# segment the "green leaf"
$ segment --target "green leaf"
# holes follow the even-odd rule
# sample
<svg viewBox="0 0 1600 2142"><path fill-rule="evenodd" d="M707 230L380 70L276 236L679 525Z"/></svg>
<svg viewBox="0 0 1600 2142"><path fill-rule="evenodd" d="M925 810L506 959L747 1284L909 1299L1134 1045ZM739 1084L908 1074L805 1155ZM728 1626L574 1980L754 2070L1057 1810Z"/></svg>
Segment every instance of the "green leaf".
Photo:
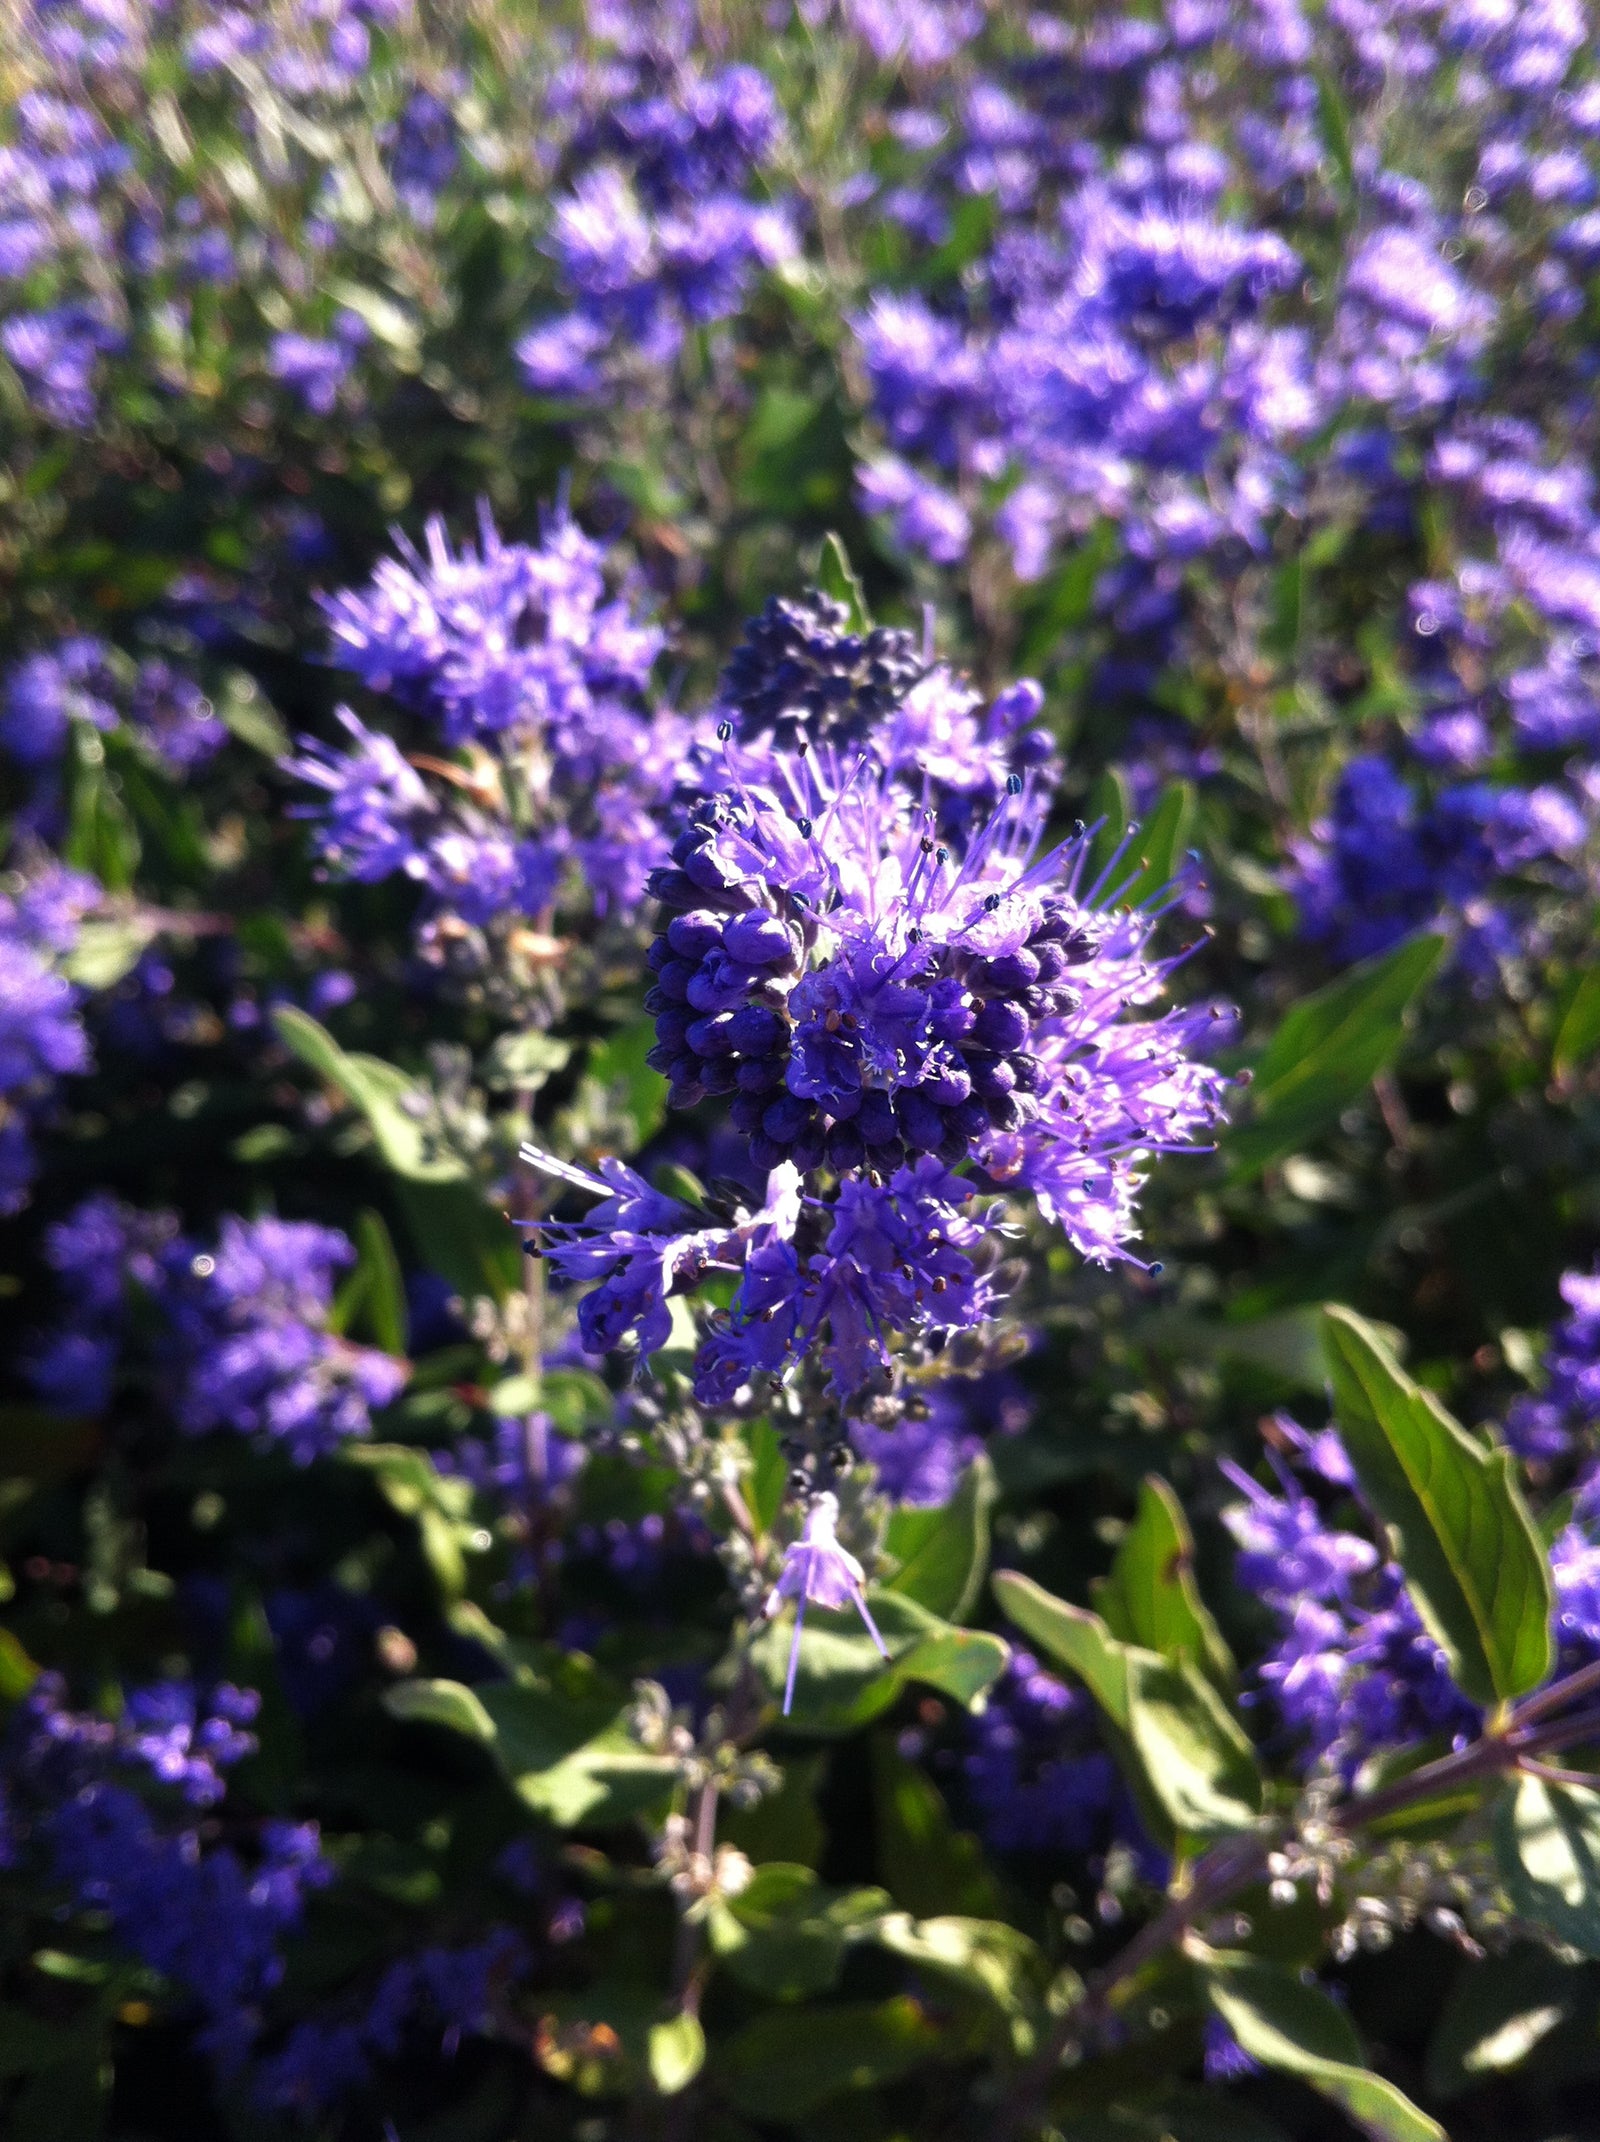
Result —
<svg viewBox="0 0 1600 2142"><path fill-rule="evenodd" d="M883 1589L912 1599L932 1612L955 1621L965 1618L977 1601L986 1570L989 1545L990 1514L996 1494L993 1467L982 1453L965 1472L952 1500L932 1509L899 1505L890 1517L885 1540L887 1551L900 1564Z"/></svg>
<svg viewBox="0 0 1600 2142"><path fill-rule="evenodd" d="M829 1759L826 1750L806 1755L786 1753L778 1790L766 1793L752 1807L739 1809L724 1802L719 1812L718 1834L758 1865L779 1861L815 1867L822 1858L828 1838L816 1802Z"/></svg>
<svg viewBox="0 0 1600 2142"><path fill-rule="evenodd" d="M1224 1135L1234 1181L1243 1181L1320 1137L1396 1057L1403 1041L1407 1011L1438 962L1445 942L1440 935L1424 934L1379 957L1360 964L1291 1008L1255 1066L1252 1117Z"/></svg>
<svg viewBox="0 0 1600 2142"><path fill-rule="evenodd" d="M720 1902L709 1918L711 1948L736 1981L770 1999L802 1999L830 1989L837 1980L848 1944L872 1933L891 1905L886 1892L873 1888L842 1892L824 1886L809 1867L772 1861L760 1868L747 1888L733 1900Z"/></svg>
<svg viewBox="0 0 1600 2142"><path fill-rule="evenodd" d="M1085 884L1091 887L1108 866L1127 829L1132 813L1132 796L1126 779L1118 768L1108 768L1099 778L1091 791L1087 811L1087 822L1094 831L1085 872ZM1129 866L1125 856L1118 868L1125 873Z"/></svg>
<svg viewBox="0 0 1600 2142"><path fill-rule="evenodd" d="M1114 1639L1098 1615L1059 1599L1020 1572L1000 1571L992 1579L992 1588L1003 1612L1027 1635L1080 1678L1112 1724L1126 1732L1129 1724L1129 1703L1125 1645Z"/></svg>
<svg viewBox="0 0 1600 2142"><path fill-rule="evenodd" d="M1140 822L1140 829L1118 867L1118 877L1114 882L1115 904L1137 906L1153 899L1171 881L1182 860L1188 841L1194 806L1194 791L1188 782L1179 781L1166 787L1151 813Z"/></svg>
<svg viewBox="0 0 1600 2142"><path fill-rule="evenodd" d="M8 1628L0 1628L0 1702L13 1702L26 1695L37 1679L41 1669L32 1659L15 1633Z"/></svg>
<svg viewBox="0 0 1600 2142"><path fill-rule="evenodd" d="M1532 1776L1521 1776L1502 1799L1494 1815L1496 1859L1516 1912L1534 1925L1591 1957L1600 1957L1600 1792L1579 1786L1555 1784Z"/></svg>
<svg viewBox="0 0 1600 2142"><path fill-rule="evenodd" d="M884 1916L872 1930L875 1943L911 1963L918 1972L949 1981L995 2010L1004 2021L1011 2050L1022 2059L1032 2052L1050 1973L1043 1954L1029 1936L1002 1920L949 1915L919 1920L904 1912Z"/></svg>
<svg viewBox="0 0 1600 2142"><path fill-rule="evenodd" d="M1181 1835L1198 1838L1250 1828L1260 1813L1263 1787L1251 1742L1215 1689L1188 1660L1175 1664L1135 1646L1126 1650L1130 1738L1150 1786Z"/></svg>
<svg viewBox="0 0 1600 2142"><path fill-rule="evenodd" d="M539 1092L551 1077L565 1068L573 1052L573 1042L536 1030L502 1034L485 1055L480 1074L485 1086L493 1091L519 1091L530 1094Z"/></svg>
<svg viewBox="0 0 1600 2142"><path fill-rule="evenodd" d="M130 972L158 933L156 924L142 915L88 920L81 923L75 946L60 962L60 972L70 981L90 991L109 990Z"/></svg>
<svg viewBox="0 0 1600 2142"><path fill-rule="evenodd" d="M420 1678L401 1682L384 1692L383 1707L397 1720L430 1724L490 1746L496 1738L494 1721L472 1689L454 1680Z"/></svg>
<svg viewBox="0 0 1600 2142"><path fill-rule="evenodd" d="M1231 1688L1235 1668L1226 1641L1200 1596L1193 1572L1193 1538L1183 1511L1171 1486L1152 1474L1143 1481L1135 1520L1121 1540L1110 1574L1090 1587L1095 1605L1114 1636L1156 1652L1170 1660L1187 1659L1222 1689Z"/></svg>
<svg viewBox="0 0 1600 2142"><path fill-rule="evenodd" d="M1551 1067L1553 1076L1563 1083L1600 1045L1600 968L1592 968L1583 974L1561 1020L1553 1046Z"/></svg>
<svg viewBox="0 0 1600 2142"><path fill-rule="evenodd" d="M1335 1415L1359 1480L1389 1532L1392 1551L1423 1621L1446 1653L1452 1678L1468 1697L1488 1708L1540 1684L1550 1670L1552 1593L1548 1565L1504 1449L1486 1449L1460 1427L1434 1396L1410 1379L1370 1324L1336 1304L1323 1312L1324 1341L1331 1367Z"/></svg>
<svg viewBox="0 0 1600 2142"><path fill-rule="evenodd" d="M891 1657L885 1662L853 1612L807 1609L791 1723L796 1730L831 1736L855 1731L890 1706L907 1683L920 1681L968 1708L997 1680L1009 1657L1009 1646L989 1632L954 1627L901 1595L875 1591L868 1601ZM781 1702L793 1635L793 1619L788 1613L764 1630L750 1650L750 1660L771 1701Z"/></svg>
<svg viewBox="0 0 1600 2142"><path fill-rule="evenodd" d="M1443 2130L1391 2083L1365 2068L1359 2040L1345 2013L1327 1995L1283 1966L1237 1952L1209 1950L1196 1940L1189 1947L1210 2004L1233 2033L1244 2051L1267 2067L1298 2076L1339 2107L1368 2134L1388 2142L1448 2142Z"/></svg>
<svg viewBox="0 0 1600 2142"><path fill-rule="evenodd" d="M646 1016L616 1031L590 1048L573 1100L558 1118L558 1150L577 1153L622 1149L636 1151L647 1143L661 1124L666 1111L667 1081L645 1061L655 1042L654 1021Z"/></svg>
<svg viewBox="0 0 1600 2142"><path fill-rule="evenodd" d="M878 1867L896 1902L919 1917L958 1913L986 1919L1000 1916L1001 1902L999 1887L986 1865L978 1838L957 1829L941 1792L924 1771L899 1753L892 1733L876 1734L872 1747L873 1788Z"/></svg>
<svg viewBox="0 0 1600 2142"><path fill-rule="evenodd" d="M1251 1826L1259 1811L1262 1787L1250 1742L1213 1687L1188 1661L1169 1662L1158 1654L1115 1638L1099 1616L1057 1599L1019 1572L1000 1572L992 1584L1003 1610L1025 1633L1084 1682L1104 1714L1108 1739L1145 1811L1152 1807L1180 1834L1199 1836Z"/></svg>
<svg viewBox="0 0 1600 2142"><path fill-rule="evenodd" d="M1584 1976L1540 1946L1520 1943L1509 1951L1464 1962L1439 2017L1428 2048L1426 2070L1429 2092L1444 2099L1521 2065L1555 2031L1567 2023L1593 1999Z"/></svg>
<svg viewBox="0 0 1600 2142"><path fill-rule="evenodd" d="M376 1344L393 1355L404 1356L407 1344L407 1315L403 1278L389 1233L380 1215L369 1209L360 1214L355 1228L358 1262L340 1290L327 1322L330 1330L342 1336L357 1327L365 1330Z"/></svg>
<svg viewBox="0 0 1600 2142"><path fill-rule="evenodd" d="M661 2096L672 2096L686 2088L697 2076L704 2065L707 2048L703 2029L696 2014L683 2010L669 2020L651 2026L647 2043L647 2064L652 2082Z"/></svg>
<svg viewBox="0 0 1600 2142"><path fill-rule="evenodd" d="M1348 110L1336 78L1324 65L1314 69L1317 88L1318 112L1323 139L1339 179L1341 192L1347 201L1351 196L1354 184L1354 166Z"/></svg>
<svg viewBox="0 0 1600 2142"><path fill-rule="evenodd" d="M871 620L861 583L854 570L843 542L837 534L830 532L824 537L817 572L817 584L820 591L843 605L849 614L849 629L857 635L871 631Z"/></svg>
<svg viewBox="0 0 1600 2142"><path fill-rule="evenodd" d="M770 2012L755 2018L722 2046L717 2066L723 2089L737 2107L755 2117L788 2123L839 2095L893 2081L944 2047L946 2032L920 2002L906 1995L878 2003L848 2003Z"/></svg>
<svg viewBox="0 0 1600 2142"><path fill-rule="evenodd" d="M399 1177L393 1187L420 1265L433 1271L466 1298L484 1294L501 1301L521 1284L521 1255L517 1236L503 1214L488 1206L476 1186L463 1182L420 1182Z"/></svg>
<svg viewBox="0 0 1600 2142"><path fill-rule="evenodd" d="M351 1443L341 1449L338 1462L367 1473L391 1508L414 1522L422 1550L446 1603L460 1598L466 1583L465 1553L469 1543L477 1543L478 1527L470 1520L471 1487L463 1478L440 1475L427 1453L401 1444Z"/></svg>
<svg viewBox="0 0 1600 2142"><path fill-rule="evenodd" d="M309 1014L291 1005L273 1013L274 1027L286 1046L365 1115L385 1164L409 1181L435 1183L464 1181L470 1173L464 1160L442 1147L431 1125L432 1105L425 1091L397 1067L377 1057L345 1051Z"/></svg>
<svg viewBox="0 0 1600 2142"><path fill-rule="evenodd" d="M677 1782L679 1767L674 1760L643 1752L627 1731L628 1707L589 1669L575 1660L557 1666L553 1676L487 1684L476 1692L494 1727L494 1752L516 1793L530 1809L559 1827L615 1824L659 1805Z"/></svg>

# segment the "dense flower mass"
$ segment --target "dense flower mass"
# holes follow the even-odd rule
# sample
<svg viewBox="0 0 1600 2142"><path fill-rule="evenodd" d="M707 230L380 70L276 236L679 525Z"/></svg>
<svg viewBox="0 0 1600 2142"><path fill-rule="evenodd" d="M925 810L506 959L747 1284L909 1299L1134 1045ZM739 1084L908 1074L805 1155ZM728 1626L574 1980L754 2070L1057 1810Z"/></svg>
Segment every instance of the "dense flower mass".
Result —
<svg viewBox="0 0 1600 2142"><path fill-rule="evenodd" d="M333 660L414 720L411 735L431 749L414 753L342 708L346 747L332 750L309 739L284 768L322 793L319 801L294 807L315 821L317 846L330 872L368 883L402 873L428 890L419 943L426 959L439 968L482 976L495 964L549 968L551 917L575 905L625 920L639 903L657 839L654 811L673 787L681 745L678 723L648 706L648 682L663 636L626 595L607 600L603 552L563 511L550 519L540 546L504 542L483 510L479 545L452 552L442 522L429 523L426 556L401 543L399 557L380 562L369 585L324 600Z"/></svg>
<svg viewBox="0 0 1600 2142"><path fill-rule="evenodd" d="M1590 2131L1593 1768L1600 1743L1600 1277L1596 1277L1600 860L1600 42L1577 0L1084 0L1011 9L988 0L575 0L12 0L0 132L0 1470L0 2132L21 2142L369 2142L415 2136L1161 2134L1310 2119L1306 2088L1399 2134Z"/></svg>
<svg viewBox="0 0 1600 2142"><path fill-rule="evenodd" d="M696 1389L710 1403L728 1402L759 1372L780 1374L821 1347L834 1396L846 1401L889 1370L891 1335L974 1329L996 1309L991 1232L1003 1219L996 1193L1030 1195L1089 1260L1130 1259L1139 1173L1152 1155L1193 1144L1219 1125L1222 1077L1193 1056L1217 1012L1128 1020L1158 995L1174 962L1146 956L1156 918L1182 889L1166 883L1129 905L1141 868L1124 841L1096 868L1086 830L1043 850L1049 783L1009 771L987 816L967 818L968 789L945 790L921 754L900 745L900 717L926 684L901 647L845 635L822 605L812 605L806 645L795 630L805 611L770 612L736 657L722 694L765 734L746 754L723 722L720 786L689 807L685 828L648 882L664 913L649 955L658 1067L678 1108L720 1098L768 1190L765 1210L719 1233L638 1183L542 1239L563 1279L609 1276L585 1309L588 1344L658 1347L667 1335L666 1295L692 1289L709 1269L741 1269L741 1285L698 1355ZM876 713L887 761L827 739Z"/></svg>
<svg viewBox="0 0 1600 2142"><path fill-rule="evenodd" d="M158 1328L147 1340L148 1367L177 1427L191 1436L216 1431L264 1435L302 1461L370 1431L370 1412L391 1402L406 1381L403 1367L386 1354L344 1341L328 1328L335 1276L355 1258L352 1246L340 1232L304 1223L224 1218L214 1250L204 1250L180 1234L172 1214L135 1212L106 1197L95 1197L50 1229L45 1252L69 1296L64 1318L37 1346L29 1370L35 1388L74 1411L103 1409L146 1310L155 1309Z"/></svg>

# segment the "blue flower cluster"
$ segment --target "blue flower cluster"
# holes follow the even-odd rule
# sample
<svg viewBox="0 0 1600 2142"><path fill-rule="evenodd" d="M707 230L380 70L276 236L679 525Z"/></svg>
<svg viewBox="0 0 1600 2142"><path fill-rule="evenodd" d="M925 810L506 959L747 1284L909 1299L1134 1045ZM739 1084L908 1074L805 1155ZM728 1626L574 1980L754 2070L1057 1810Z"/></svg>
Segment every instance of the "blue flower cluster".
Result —
<svg viewBox="0 0 1600 2142"><path fill-rule="evenodd" d="M1091 1261L1130 1258L1139 1170L1149 1155L1190 1145L1218 1125L1224 1080L1194 1053L1217 1031L1213 1010L1128 1019L1159 994L1175 961L1148 957L1149 938L1174 886L1134 908L1125 899L1140 870L1121 850L1093 872L1085 832L1040 855L1049 776L997 770L1016 752L1018 717L1038 700L1019 687L987 710L962 785L947 793L914 737L930 692L902 648L872 648L813 605L804 660L795 653L793 619L767 617L734 661L725 697L756 731L749 749L721 722L723 758L650 886L664 913L651 953L657 1063L679 1108L719 1097L768 1191L765 1204L713 1229L612 1162L596 1180L557 1170L605 1198L583 1221L543 1227L537 1238L563 1280L601 1279L581 1311L586 1345L598 1352L629 1341L648 1354L666 1338L669 1293L691 1291L712 1270L742 1274L729 1312L715 1320L696 1362L696 1390L707 1403L728 1403L758 1375L781 1375L820 1345L833 1395L844 1402L888 1375L893 1335L974 1330L993 1313L997 1192L1028 1194ZM811 741L807 723L848 728L863 702L880 716L873 747L848 760L839 744ZM930 688L970 726L975 714L943 675ZM974 776L1000 790L987 813L972 814Z"/></svg>
<svg viewBox="0 0 1600 2142"><path fill-rule="evenodd" d="M636 16L607 10L609 38L559 72L551 97L559 177L546 244L569 308L543 319L523 336L516 350L526 384L542 395L584 401L674 363L687 332L723 321L739 309L757 276L794 256L797 241L787 204L769 193L784 128L773 89L761 71L746 65L706 67L689 15L668 8Z"/></svg>
<svg viewBox="0 0 1600 2142"><path fill-rule="evenodd" d="M143 1368L180 1431L192 1435L221 1431L263 1436L302 1463L370 1430L372 1411L393 1401L406 1382L407 1365L375 1349L354 1344L328 1329L336 1276L354 1260L354 1248L340 1232L307 1223L225 1216L211 1250L182 1235L172 1214L137 1212L98 1194L48 1230L45 1251L68 1297L63 1319L35 1349L28 1372L36 1389L54 1404L73 1411L103 1411L119 1375Z"/></svg>
<svg viewBox="0 0 1600 2142"><path fill-rule="evenodd" d="M101 1914L131 1951L168 1981L200 2018L196 2043L227 2072L244 2060L263 2026L263 2003L284 1973L282 1942L301 1922L307 1896L333 1879L315 1825L266 1820L251 1824L250 1844L216 1843L199 1817L226 1797L226 1771L255 1749L248 1727L260 1704L255 1693L224 1685L202 1692L186 1682L129 1690L120 1721L71 1710L61 1678L47 1675L38 1681L9 1722L0 1757L0 1861L11 1868L37 1862L72 1912Z"/></svg>
<svg viewBox="0 0 1600 2142"><path fill-rule="evenodd" d="M483 971L493 958L546 972L563 948L549 933L558 910L627 919L640 902L659 839L655 814L675 783L682 744L677 718L649 704L649 678L663 638L628 592L608 600L603 551L562 511L550 517L540 546L502 541L485 510L478 545L452 552L441 521L429 522L426 557L402 543L400 557L380 562L368 586L323 599L334 660L415 724L416 752L341 709L349 747L335 751L308 739L284 769L322 793L295 810L314 821L316 845L330 873L368 883L403 874L428 890L418 940L425 960L448 971Z"/></svg>
<svg viewBox="0 0 1600 2142"><path fill-rule="evenodd" d="M27 1202L38 1165L31 1128L49 1109L57 1079L90 1069L91 1049L80 1011L81 993L61 971L62 958L73 950L83 916L99 904L102 890L96 880L52 861L0 879L0 1214L19 1211Z"/></svg>

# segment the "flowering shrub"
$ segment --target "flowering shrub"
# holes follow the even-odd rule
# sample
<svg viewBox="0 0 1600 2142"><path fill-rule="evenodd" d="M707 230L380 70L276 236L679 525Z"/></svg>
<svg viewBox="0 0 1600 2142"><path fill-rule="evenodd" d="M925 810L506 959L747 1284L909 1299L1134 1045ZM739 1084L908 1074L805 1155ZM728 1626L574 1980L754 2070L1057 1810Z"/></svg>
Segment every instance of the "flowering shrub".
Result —
<svg viewBox="0 0 1600 2142"><path fill-rule="evenodd" d="M1600 76L1591 21L1567 0L1158 0L1146 10L948 0L426 8L417 0L9 0L0 144L0 1242L0 2129L20 2142L616 2142L1374 2135L1393 2142L1588 2133L1600 2052L1600 982L1600 533L1594 379L1600 296Z"/></svg>

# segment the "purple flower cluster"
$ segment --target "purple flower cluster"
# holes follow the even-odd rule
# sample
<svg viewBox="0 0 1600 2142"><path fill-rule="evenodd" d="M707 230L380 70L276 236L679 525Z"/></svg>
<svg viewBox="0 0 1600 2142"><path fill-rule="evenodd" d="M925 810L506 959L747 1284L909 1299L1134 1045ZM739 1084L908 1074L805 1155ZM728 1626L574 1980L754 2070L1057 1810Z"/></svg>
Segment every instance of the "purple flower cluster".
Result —
<svg viewBox="0 0 1600 2142"><path fill-rule="evenodd" d="M170 1416L187 1435L221 1431L263 1436L302 1463L370 1430L370 1413L394 1400L406 1381L406 1365L379 1351L351 1343L328 1329L336 1275L354 1260L354 1249L342 1233L305 1223L225 1217L211 1251L182 1236L172 1215L135 1212L104 1195L92 1197L46 1233L46 1256L61 1277L69 1305L61 1321L35 1349L29 1372L35 1388L53 1404L74 1410L104 1410L137 1332L150 1332L148 1370Z"/></svg>
<svg viewBox="0 0 1600 2142"><path fill-rule="evenodd" d="M772 88L758 69L740 64L708 71L668 13L644 26L617 22L623 48L573 65L556 87L554 107L567 115L566 186L555 198L546 245L568 306L532 327L517 346L522 373L533 391L563 399L590 399L630 372L671 364L688 330L725 320L739 308L759 273L792 257L797 240L787 207L760 194L784 128Z"/></svg>
<svg viewBox="0 0 1600 2142"><path fill-rule="evenodd" d="M0 744L20 766L40 772L58 765L75 721L105 732L124 727L155 753L168 771L181 774L207 762L226 740L227 731L198 685L159 656L131 665L98 639L79 635L13 665L0 689Z"/></svg>
<svg viewBox="0 0 1600 2142"><path fill-rule="evenodd" d="M891 1338L975 1329L994 1311L998 1192L1028 1195L1089 1260L1131 1259L1136 1189L1150 1155L1191 1146L1219 1123L1223 1079L1194 1055L1217 1022L1213 1010L1129 1018L1159 995L1176 960L1149 957L1154 923L1182 886L1134 906L1126 895L1140 874L1124 848L1092 872L1086 832L1041 855L1049 780L1009 770L993 809L977 817L962 786L945 791L915 751L898 757L898 717L923 686L904 652L835 633L836 690L818 669L833 620L812 608L806 661L797 660L790 618L749 641L730 671L732 708L765 731L745 750L721 723L722 759L650 887L664 912L649 958L659 1067L679 1108L719 1098L768 1189L765 1204L712 1228L611 1161L598 1180L556 1170L604 1199L585 1221L542 1228L538 1237L563 1281L599 1280L580 1312L586 1347L659 1347L669 1328L667 1299L717 1270L742 1273L730 1309L714 1318L696 1362L696 1391L706 1403L729 1403L760 1374L783 1375L818 1347L842 1403L891 1374ZM879 726L852 761L833 743L808 741L807 722L848 727L864 694Z"/></svg>
<svg viewBox="0 0 1600 2142"><path fill-rule="evenodd" d="M1516 881L1533 875L1574 893L1583 881L1575 867L1591 835L1591 811L1556 784L1527 789L1480 781L1445 784L1429 795L1384 757L1368 754L1349 760L1340 775L1331 813L1299 847L1289 884L1298 902L1304 934L1343 962L1385 951L1419 928L1440 925L1456 933L1459 957L1470 973L1492 971L1495 963L1533 945L1528 917L1518 912Z"/></svg>
<svg viewBox="0 0 1600 2142"><path fill-rule="evenodd" d="M1425 1631L1396 1564L1386 1561L1368 1537L1331 1525L1318 1503L1275 1452L1276 1494L1226 1459L1222 1468L1245 1498L1223 1514L1240 1548L1235 1571L1240 1585L1263 1602L1278 1622L1278 1632L1257 1673L1303 1765L1333 1764L1348 1778L1372 1752L1439 1735L1458 1741L1477 1734L1480 1715L1449 1679L1443 1653ZM1332 1428L1312 1437L1280 1415L1281 1437L1329 1487L1348 1493L1356 1484L1342 1445Z"/></svg>
<svg viewBox="0 0 1600 2142"><path fill-rule="evenodd" d="M1585 1483L1594 1469L1593 1431L1600 1425L1600 1274L1574 1271L1563 1274L1559 1290L1569 1312L1553 1330L1542 1364L1543 1386L1538 1392L1518 1399L1507 1413L1506 1438L1518 1455L1530 1463L1549 1464L1577 1449Z"/></svg>
<svg viewBox="0 0 1600 2142"><path fill-rule="evenodd" d="M80 992L59 970L60 959L74 948L82 915L100 903L101 891L97 881L53 862L26 872L13 872L0 880L0 1214L18 1211L25 1205L38 1167L32 1131L50 1106L55 1083L61 1076L88 1071L92 1060L80 1012Z"/></svg>
<svg viewBox="0 0 1600 2142"><path fill-rule="evenodd" d="M60 1678L43 1675L15 1712L0 1750L0 1855L7 1865L35 1864L72 1911L101 1915L119 1943L167 1979L180 2003L199 2012L197 2042L226 2072L239 2066L263 2026L262 2002L283 1976L282 1940L300 1924L307 1894L333 1878L314 1824L259 1822L249 1847L212 1843L195 1814L220 1804L228 1790L223 1773L255 1749L248 1727L259 1705L256 1693L223 1685L203 1695L190 1684L170 1682L129 1692L120 1722L71 1710Z"/></svg>
<svg viewBox="0 0 1600 2142"><path fill-rule="evenodd" d="M993 1690L983 1711L965 1723L967 1746L961 1760L961 1784L985 1841L1002 1852L1091 1854L1104 1851L1125 1811L1125 1796L1112 1760L1099 1743L1093 1701L1041 1667L1031 1654L1018 1650Z"/></svg>
<svg viewBox="0 0 1600 2142"><path fill-rule="evenodd" d="M683 746L677 718L648 706L649 675L663 639L627 593L608 599L603 552L563 511L550 516L540 546L504 542L483 512L479 547L452 552L440 521L428 524L426 557L401 542L399 557L380 562L367 586L324 599L336 661L413 718L426 751L408 755L391 736L340 710L349 747L336 750L307 739L285 770L322 791L316 803L295 807L314 822L317 846L328 870L365 883L404 874L428 888L423 951L441 965L457 958L462 935L529 934L579 894L599 913L626 916L639 901L659 843L654 812L672 788Z"/></svg>
<svg viewBox="0 0 1600 2142"><path fill-rule="evenodd" d="M265 2105L312 2119L373 2079L376 2066L400 2053L406 2035L426 2021L452 2054L462 2037L491 2029L498 1994L526 1963L525 1944L508 1927L497 1927L479 1941L458 1947L430 1946L390 1964L360 2011L336 2021L314 2016L296 2023L281 2046L262 2059L253 2079L255 2095Z"/></svg>

